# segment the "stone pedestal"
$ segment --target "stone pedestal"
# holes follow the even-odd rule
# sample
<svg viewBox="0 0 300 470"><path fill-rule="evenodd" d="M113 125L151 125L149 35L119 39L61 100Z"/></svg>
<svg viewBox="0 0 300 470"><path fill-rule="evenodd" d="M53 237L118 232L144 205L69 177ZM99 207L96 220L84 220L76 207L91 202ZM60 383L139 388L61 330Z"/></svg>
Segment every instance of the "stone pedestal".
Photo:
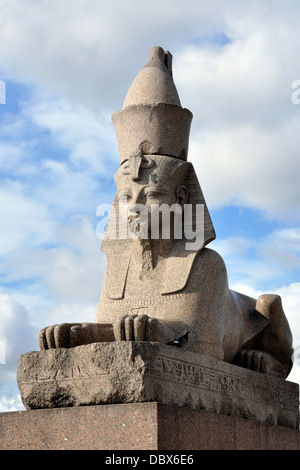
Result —
<svg viewBox="0 0 300 470"><path fill-rule="evenodd" d="M161 450L176 451L191 450L300 450L300 430L264 424L255 421L196 410L190 408L153 402L50 409L0 413L0 450L112 450L117 451L144 450L148 451Z"/></svg>
<svg viewBox="0 0 300 470"><path fill-rule="evenodd" d="M18 382L23 402L27 409L36 409L105 404L155 402L186 407L196 410L204 410L214 413L253 420L262 423L284 426L299 429L299 388L297 384L238 367L210 357L193 353L169 346L161 346L157 343L139 342L114 342L112 343L98 343L67 349L56 349L27 353L20 357L18 371Z"/></svg>
<svg viewBox="0 0 300 470"><path fill-rule="evenodd" d="M297 384L244 369L212 358L156 343L140 342L115 342L111 343L98 343L67 349L56 349L27 353L20 357L18 371L18 383L27 411L0 414L0 449L24 449L143 450L179 450L300 449L299 420L299 388Z"/></svg>

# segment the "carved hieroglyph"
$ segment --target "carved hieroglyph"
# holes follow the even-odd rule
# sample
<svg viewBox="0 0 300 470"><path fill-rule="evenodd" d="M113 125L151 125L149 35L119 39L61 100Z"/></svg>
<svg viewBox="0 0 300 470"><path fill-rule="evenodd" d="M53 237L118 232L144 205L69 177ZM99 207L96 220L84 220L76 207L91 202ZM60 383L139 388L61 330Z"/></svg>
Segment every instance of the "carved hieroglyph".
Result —
<svg viewBox="0 0 300 470"><path fill-rule="evenodd" d="M185 350L205 355L252 370L283 378L287 377L292 365L292 335L278 295L266 294L254 299L229 289L225 264L220 256L205 246L215 238L215 232L203 194L192 164L187 162L189 134L192 115L189 110L182 108L172 75L171 54L158 47L151 49L149 61L135 79L125 99L123 109L112 116L117 134L121 165L115 176L117 192L113 205L114 219L109 221L107 234L111 233L112 224L117 220L119 225L115 227L115 237L105 237L101 246L107 257L107 269L103 284L95 323L53 325L42 330L38 339L41 349L66 348L96 342L133 341L152 341L167 345L180 345L180 338L186 338ZM202 207L201 243L192 248L186 225L180 236L175 238L173 224L168 238L162 237L163 219L158 217L158 237L154 238L150 232L143 238L124 237L120 225L120 200L126 200L126 226L134 222L140 214L132 209L137 204L145 208L147 222L153 219L152 206L157 205L175 206L181 209L181 218L185 217L188 208L192 207L191 230L197 230L197 207ZM171 214L172 223L175 216Z"/></svg>

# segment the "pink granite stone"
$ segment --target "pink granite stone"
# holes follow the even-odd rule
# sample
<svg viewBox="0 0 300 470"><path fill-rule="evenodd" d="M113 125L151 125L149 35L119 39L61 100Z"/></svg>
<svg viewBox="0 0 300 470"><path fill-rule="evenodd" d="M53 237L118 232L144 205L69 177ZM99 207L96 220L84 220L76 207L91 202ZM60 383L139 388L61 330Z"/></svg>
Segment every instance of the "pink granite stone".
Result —
<svg viewBox="0 0 300 470"><path fill-rule="evenodd" d="M0 450L135 450L166 450L170 451L197 450L300 450L300 431L279 426L270 426L252 421L169 405L149 403L106 405L11 412L0 414Z"/></svg>

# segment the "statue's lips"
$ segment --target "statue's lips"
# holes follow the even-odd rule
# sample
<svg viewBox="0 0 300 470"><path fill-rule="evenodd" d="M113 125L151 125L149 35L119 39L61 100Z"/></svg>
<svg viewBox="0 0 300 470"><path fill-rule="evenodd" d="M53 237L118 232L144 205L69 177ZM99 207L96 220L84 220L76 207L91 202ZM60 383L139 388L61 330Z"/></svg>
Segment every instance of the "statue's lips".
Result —
<svg viewBox="0 0 300 470"><path fill-rule="evenodd" d="M168 230L170 229L170 225L167 223L167 219L162 220L162 215L163 214L159 213L159 218L153 218L149 212L145 213L137 211L136 212L129 214L126 219L127 220L127 224L131 232L141 233L142 230L145 229L145 233L150 233L152 229L157 230L157 229L162 230L164 223L168 224L164 227ZM171 219L168 219L169 223L171 222Z"/></svg>
<svg viewBox="0 0 300 470"><path fill-rule="evenodd" d="M135 214L137 215L128 216L127 219L128 226L129 232L130 232L137 235L136 236L144 238L151 238L151 225L148 218L146 219L141 219L139 214Z"/></svg>

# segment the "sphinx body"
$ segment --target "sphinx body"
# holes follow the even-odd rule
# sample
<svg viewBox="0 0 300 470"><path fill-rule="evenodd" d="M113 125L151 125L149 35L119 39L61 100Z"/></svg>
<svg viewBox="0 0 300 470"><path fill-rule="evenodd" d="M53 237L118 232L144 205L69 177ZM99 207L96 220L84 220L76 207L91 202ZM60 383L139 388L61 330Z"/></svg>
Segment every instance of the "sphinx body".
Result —
<svg viewBox="0 0 300 470"><path fill-rule="evenodd" d="M186 286L178 292L161 295L158 283L163 281L159 275L159 282L138 279L136 266L139 260L131 260L123 298L118 300L109 299L107 295L110 281L108 276L105 277L95 323L101 324L108 322L115 326L114 331L115 339L120 340L160 341L165 344L189 332L189 338L185 348L194 352L204 354L254 370L280 376L286 377L291 369L292 337L282 306L280 297L276 295L266 294L254 299L229 289L225 264L218 253L208 248L203 248L196 256L190 271ZM174 263L170 262L171 273L164 265L164 276L174 275ZM148 293L156 291L153 295ZM154 318L159 322L153 322Z"/></svg>
<svg viewBox="0 0 300 470"><path fill-rule="evenodd" d="M187 242L183 234L177 240L171 231L169 238L162 238L162 220L159 219L159 237L151 240L151 233L143 239L139 237L105 238L101 246L107 257L107 266L94 324L62 324L42 329L40 336L41 349L52 347L69 347L99 341L156 341L167 344L188 333L188 340L184 348L199 354L204 354L257 371L286 378L291 368L292 346L292 335L282 307L280 296L264 294L257 300L229 289L226 267L220 254L204 246L215 236L204 198L192 165L168 156L149 155L129 159L119 170L115 178L118 191L113 206L118 213L120 198L125 196L128 200L126 227L138 216L136 204L143 204L151 216L150 208L153 204L162 203L171 206L175 203L183 206L201 204L205 207L203 215L203 237L201 247L195 250L186 250ZM112 220L120 221L118 216ZM108 233L112 222L107 227ZM118 226L116 232L120 235Z"/></svg>
<svg viewBox="0 0 300 470"><path fill-rule="evenodd" d="M107 260L107 268L103 283L95 323L63 324L44 328L40 333L39 342L41 349L75 346L100 341L155 341L165 344L172 344L181 337L189 335L184 348L199 354L204 354L260 372L286 378L292 366L292 335L278 295L266 294L254 299L229 289L226 268L221 256L206 246L216 237L206 203L192 164L187 162L187 153L189 129L192 116L188 110L182 108L172 78L170 54L159 48L151 50L149 62L137 77L127 95L122 112L112 115L117 132L120 153L121 165L115 177L117 192L113 205L119 221L119 200L124 197L128 203L126 215L126 228L138 216L137 203L145 207L148 223L151 218L150 206L163 204L171 208L175 204L181 208L183 218L188 206L193 207L191 223L192 232L197 233L197 205L202 207L201 243L187 249L187 240L182 232L180 237L175 237L173 232L167 237L162 236L162 219L159 217L159 236L154 239L148 231L143 237L123 237L118 225L115 238L105 237L102 244ZM108 234L112 224L111 219L108 225Z"/></svg>
<svg viewBox="0 0 300 470"><path fill-rule="evenodd" d="M187 241L182 233L182 238L135 240L103 242L108 264L95 321L99 324L108 322L114 326L114 338L120 340L160 341L167 344L189 332L186 349L259 371L286 377L291 367L292 336L278 295L264 294L257 300L229 289L227 273L223 259L217 252L205 247L213 235L213 229L204 198L192 165L167 156L150 156L145 159L154 163L151 169L140 169L140 178L131 181L132 175L128 168L119 170L116 180L119 195L130 187L130 203L143 202L147 207L156 202L172 204L181 202L185 208L189 204L194 206L196 202L205 205L202 246L195 250L186 250ZM154 185L151 176L154 172L156 176ZM155 258L155 248L160 253Z"/></svg>

